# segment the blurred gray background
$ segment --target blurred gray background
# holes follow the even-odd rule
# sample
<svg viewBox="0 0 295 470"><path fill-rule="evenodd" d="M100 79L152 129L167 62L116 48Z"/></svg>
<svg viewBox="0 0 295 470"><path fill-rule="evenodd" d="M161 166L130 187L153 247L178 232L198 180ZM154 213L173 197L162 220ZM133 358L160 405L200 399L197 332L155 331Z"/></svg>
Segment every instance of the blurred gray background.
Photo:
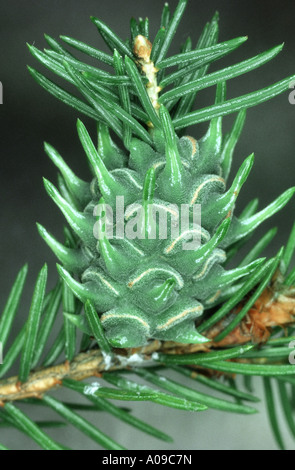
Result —
<svg viewBox="0 0 295 470"><path fill-rule="evenodd" d="M89 178L87 164L76 134L75 125L78 114L48 94L35 83L26 69L27 63L48 74L30 55L25 42L46 48L43 32L57 38L59 34L72 36L106 51L106 47L89 18L90 14L103 19L124 39L129 35L129 17L149 16L151 39L157 30L163 2L158 0L134 1L65 0L61 2L56 0L0 0L0 80L3 85L4 104L0 106L0 195L1 199L0 222L0 237L1 281L0 308L4 305L9 288L19 268L27 261L30 267L27 285L19 315L19 325L26 317L34 280L43 263L47 261L49 268L49 288L53 285L56 276L55 259L37 233L35 222L40 222L58 237L62 234L63 217L46 194L42 182L42 175L56 183L56 170L43 152L43 141L47 141L56 147L75 171L83 178ZM183 42L189 34L195 44L205 23L218 10L220 14L220 41L248 34L249 40L239 49L212 66L211 71L250 57L285 41L285 47L279 56L261 68L228 83L228 99L269 85L295 73L295 35L294 30L295 2L274 0L246 1L191 0L169 53L178 53L178 44ZM284 190L294 185L295 106L290 105L287 92L272 100L248 111L246 125L236 150L232 176L248 154L255 152L256 160L247 184L240 194L237 212L252 198L259 197L261 209ZM274 443L263 408L260 414L254 417L230 416L214 411L197 415L142 405L136 405L137 416L147 417L151 423L157 423L175 437L175 445L161 444L138 433L131 433L100 413L103 429L107 430L123 444L135 449L271 449ZM257 237L270 227L277 226L279 231L267 254L272 255L286 241L294 219L295 199L287 207L257 231ZM89 448L87 441L71 428L67 433L63 430L53 434L62 440L65 433L69 444L75 440L75 447ZM2 443L20 448L34 447L18 433L6 433ZM198 95L197 107L202 107L213 103L213 88ZM201 137L207 126L203 125L190 131L197 138ZM232 124L232 116L225 119L225 130ZM83 120L91 130L95 127L83 115ZM178 1L170 0L170 5L173 10ZM258 381L258 394L263 394ZM289 446L294 447L290 439Z"/></svg>

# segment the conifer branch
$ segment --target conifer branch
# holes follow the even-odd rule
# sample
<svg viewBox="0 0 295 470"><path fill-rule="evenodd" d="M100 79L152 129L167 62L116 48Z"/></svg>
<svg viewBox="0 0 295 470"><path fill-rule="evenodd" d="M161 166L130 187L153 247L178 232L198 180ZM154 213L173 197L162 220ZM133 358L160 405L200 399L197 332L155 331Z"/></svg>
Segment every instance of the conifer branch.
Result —
<svg viewBox="0 0 295 470"><path fill-rule="evenodd" d="M127 370L131 368L135 358L139 367L145 367L158 357L157 354L167 354L171 356L176 364L175 356L182 357L181 363L190 365L195 353L204 353L203 358L207 362L210 358L207 353L233 347L248 344L259 345L266 344L274 328L279 327L283 329L295 324L295 294L293 286L286 293L275 297L272 287L267 287L238 326L221 341L214 340L238 313L244 304L245 300L213 327L204 333L210 340L207 344L181 344L170 341L152 341L146 346L139 348L113 350L111 358L99 349L94 349L79 354L71 361L66 361L58 365L43 368L31 373L25 382L21 383L18 376L0 381L0 404L11 401L23 400L29 398L40 398L51 389L61 386L65 378L80 381L93 377L102 377L104 372L111 371ZM213 370L206 368L201 368L201 372L205 374L212 374ZM253 359L246 360L249 364L255 362L255 353ZM186 364L187 355L191 355ZM158 362L154 362L154 367L158 366ZM286 338L285 343L291 340ZM245 359L240 360L245 363Z"/></svg>

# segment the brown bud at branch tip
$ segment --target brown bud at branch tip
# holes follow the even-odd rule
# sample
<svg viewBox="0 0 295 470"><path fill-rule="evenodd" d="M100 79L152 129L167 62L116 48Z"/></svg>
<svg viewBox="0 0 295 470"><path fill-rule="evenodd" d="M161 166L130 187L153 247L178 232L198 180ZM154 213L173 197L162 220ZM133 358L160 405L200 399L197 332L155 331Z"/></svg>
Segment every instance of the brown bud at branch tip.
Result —
<svg viewBox="0 0 295 470"><path fill-rule="evenodd" d="M141 35L137 35L134 41L133 53L140 59L142 59L146 62L149 62L150 57L152 48L152 43L145 37Z"/></svg>

